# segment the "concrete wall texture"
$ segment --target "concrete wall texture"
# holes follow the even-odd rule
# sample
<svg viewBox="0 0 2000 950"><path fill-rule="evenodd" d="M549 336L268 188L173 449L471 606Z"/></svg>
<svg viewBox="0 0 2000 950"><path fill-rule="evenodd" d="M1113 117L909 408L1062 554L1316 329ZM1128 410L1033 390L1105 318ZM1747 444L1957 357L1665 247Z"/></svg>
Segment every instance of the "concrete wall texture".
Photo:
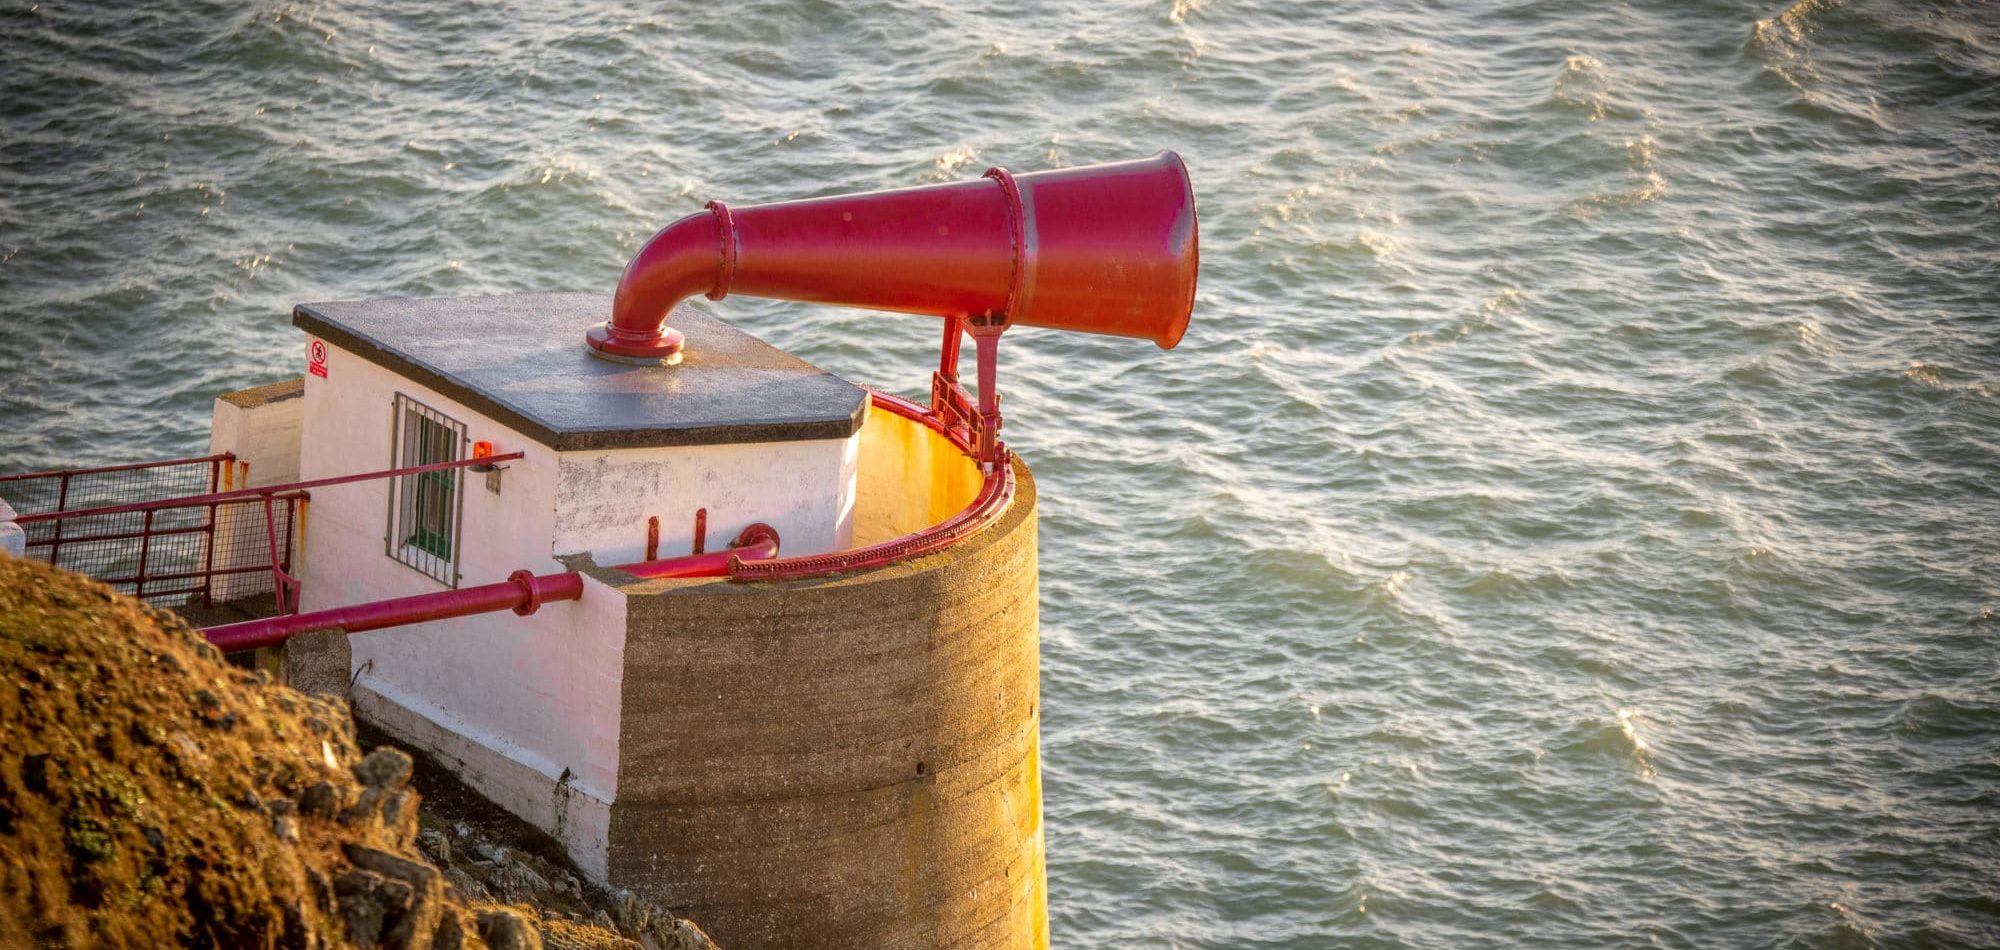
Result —
<svg viewBox="0 0 2000 950"><path fill-rule="evenodd" d="M303 376L267 385L225 394L215 399L209 453L231 452L248 467L247 479L235 488L258 487L299 481L300 439L303 411Z"/></svg>
<svg viewBox="0 0 2000 950"><path fill-rule="evenodd" d="M751 948L1042 948L1048 945L1038 744L1039 656L1035 491L1029 472L1016 462L1020 491L1003 519L942 553L851 576L770 584L622 581L627 607L618 796L610 811L609 880L686 911L725 946Z"/></svg>
<svg viewBox="0 0 2000 950"><path fill-rule="evenodd" d="M915 533L950 518L968 506L984 487L982 466L928 426L894 412L870 406L861 432L853 537L854 546L866 546Z"/></svg>
<svg viewBox="0 0 2000 950"><path fill-rule="evenodd" d="M590 553L599 564L629 563L644 559L647 517L660 518L660 557L691 553L696 510L707 510L706 548L720 549L751 523L763 522L778 529L786 555L830 552L847 546L852 536L856 463L860 434L841 440L570 452L560 454L552 549L559 553Z"/></svg>

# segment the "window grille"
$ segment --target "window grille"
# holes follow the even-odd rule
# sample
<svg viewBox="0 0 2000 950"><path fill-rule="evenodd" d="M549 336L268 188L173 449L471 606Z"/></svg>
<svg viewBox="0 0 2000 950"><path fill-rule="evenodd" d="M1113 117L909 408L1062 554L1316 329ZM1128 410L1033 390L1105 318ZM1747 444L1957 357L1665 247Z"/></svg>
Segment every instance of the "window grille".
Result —
<svg viewBox="0 0 2000 950"><path fill-rule="evenodd" d="M462 468L398 476L390 480L389 523L386 543L388 556L454 588L458 582L457 560L462 492ZM466 426L398 392L395 398L392 428L392 467L398 469L462 460L466 444Z"/></svg>

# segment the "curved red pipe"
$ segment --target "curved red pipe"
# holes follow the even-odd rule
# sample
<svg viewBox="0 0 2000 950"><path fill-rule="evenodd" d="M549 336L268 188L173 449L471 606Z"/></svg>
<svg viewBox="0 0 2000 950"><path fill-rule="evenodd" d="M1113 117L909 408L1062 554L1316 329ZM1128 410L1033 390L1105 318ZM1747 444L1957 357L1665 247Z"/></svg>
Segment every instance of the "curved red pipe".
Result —
<svg viewBox="0 0 2000 950"><path fill-rule="evenodd" d="M628 264L614 297L612 321L590 328L587 343L597 351L634 358L668 358L681 350L681 334L663 325L669 311L681 301L700 292L718 300L726 294L730 239L726 208L716 201L705 211L681 218L657 232Z"/></svg>
<svg viewBox="0 0 2000 950"><path fill-rule="evenodd" d="M986 477L979 493L967 507L943 522L922 531L866 547L820 555L760 560L741 559L730 565L728 576L734 581L771 580L795 580L880 567L937 552L979 531L998 518L1012 502L1015 486L1010 466L1002 465Z"/></svg>
<svg viewBox="0 0 2000 950"><path fill-rule="evenodd" d="M880 567L939 551L981 530L999 518L1013 502L1016 486L1011 464L994 465L985 475L979 493L964 509L945 520L920 531L869 546L816 555L758 560L745 557L731 564L727 573L732 581L797 580ZM915 403L889 393L870 390L872 405L933 429L971 456L973 448L943 423L936 414Z"/></svg>

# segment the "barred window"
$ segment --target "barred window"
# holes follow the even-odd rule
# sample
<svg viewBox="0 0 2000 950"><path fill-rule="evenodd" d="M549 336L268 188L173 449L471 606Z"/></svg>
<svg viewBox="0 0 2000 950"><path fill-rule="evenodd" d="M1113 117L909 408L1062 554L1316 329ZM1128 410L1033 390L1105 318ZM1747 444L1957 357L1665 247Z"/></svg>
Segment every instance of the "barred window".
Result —
<svg viewBox="0 0 2000 950"><path fill-rule="evenodd" d="M456 555L459 544L462 469L450 469L399 476L391 479L387 554L427 575L455 587L458 580ZM392 467L400 469L462 460L465 447L466 427L461 423L398 392L395 398L392 432Z"/></svg>

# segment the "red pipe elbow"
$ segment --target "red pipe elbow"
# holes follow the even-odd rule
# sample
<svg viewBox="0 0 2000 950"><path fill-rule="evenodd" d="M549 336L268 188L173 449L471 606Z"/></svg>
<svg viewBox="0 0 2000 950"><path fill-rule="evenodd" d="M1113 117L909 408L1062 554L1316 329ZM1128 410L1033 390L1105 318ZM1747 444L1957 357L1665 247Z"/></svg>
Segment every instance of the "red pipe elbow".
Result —
<svg viewBox="0 0 2000 950"><path fill-rule="evenodd" d="M611 321L591 327L585 341L599 355L619 361L650 365L669 365L678 361L684 342L682 334L664 325L668 315L683 299L700 292L715 300L724 297L734 258L728 209L719 202L711 202L707 210L679 219L657 232L628 264L614 297Z"/></svg>

